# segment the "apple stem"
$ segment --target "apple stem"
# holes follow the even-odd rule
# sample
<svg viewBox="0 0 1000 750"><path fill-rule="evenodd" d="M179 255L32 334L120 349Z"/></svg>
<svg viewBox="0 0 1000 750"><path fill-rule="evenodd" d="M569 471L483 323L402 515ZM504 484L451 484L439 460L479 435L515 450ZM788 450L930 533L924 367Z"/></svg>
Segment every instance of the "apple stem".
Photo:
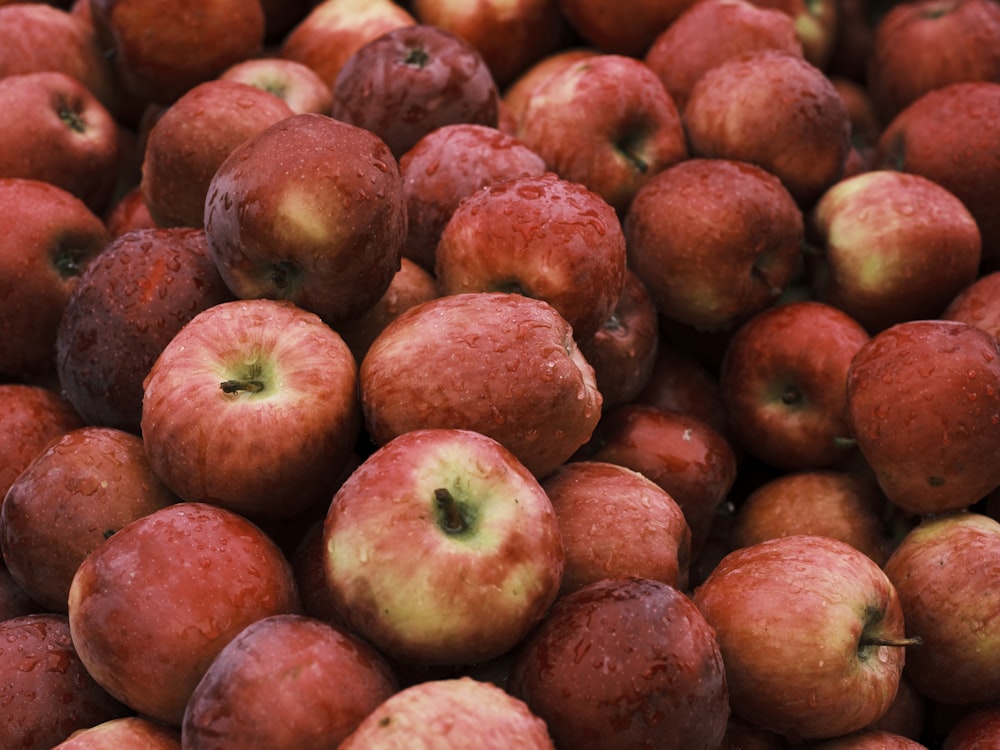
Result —
<svg viewBox="0 0 1000 750"><path fill-rule="evenodd" d="M264 383L258 380L228 380L220 383L220 387L224 393L230 394L239 392L258 393L264 389Z"/></svg>
<svg viewBox="0 0 1000 750"><path fill-rule="evenodd" d="M466 530L467 526L461 514L460 510L451 493L445 488L437 488L434 493L438 506L443 512L443 526L445 530L450 533L459 533Z"/></svg>
<svg viewBox="0 0 1000 750"><path fill-rule="evenodd" d="M922 645L922 638L916 636L912 637L892 638L884 638L876 636L863 636L860 642L860 646L913 647Z"/></svg>
<svg viewBox="0 0 1000 750"><path fill-rule="evenodd" d="M781 397L782 402L786 405L796 405L801 403L803 399L803 395L801 391L797 386L789 385L784 390Z"/></svg>

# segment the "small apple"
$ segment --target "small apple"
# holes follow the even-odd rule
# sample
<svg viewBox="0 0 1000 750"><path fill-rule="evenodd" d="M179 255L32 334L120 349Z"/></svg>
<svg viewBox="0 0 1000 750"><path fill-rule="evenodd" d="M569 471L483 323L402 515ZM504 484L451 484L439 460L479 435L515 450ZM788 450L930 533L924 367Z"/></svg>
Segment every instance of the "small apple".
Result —
<svg viewBox="0 0 1000 750"><path fill-rule="evenodd" d="M575 33L589 44L609 54L617 54L641 58L658 34L666 28L685 10L694 4L694 0L617 0L557 0L560 10Z"/></svg>
<svg viewBox="0 0 1000 750"><path fill-rule="evenodd" d="M130 748L146 750L181 750L180 730L140 716L123 716L76 730L65 740L52 748L52 750L126 750Z"/></svg>
<svg viewBox="0 0 1000 750"><path fill-rule="evenodd" d="M243 60L234 64L219 74L218 78L250 85L276 95L295 113L308 113L329 114L332 104L332 88L315 70L298 61L274 56L263 56Z"/></svg>

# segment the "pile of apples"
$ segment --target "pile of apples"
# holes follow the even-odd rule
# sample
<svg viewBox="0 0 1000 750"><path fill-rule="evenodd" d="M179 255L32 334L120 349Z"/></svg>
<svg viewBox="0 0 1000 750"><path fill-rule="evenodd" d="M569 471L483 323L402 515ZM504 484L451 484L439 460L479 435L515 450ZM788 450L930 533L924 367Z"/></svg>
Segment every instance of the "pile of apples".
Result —
<svg viewBox="0 0 1000 750"><path fill-rule="evenodd" d="M0 749L473 748L732 750L964 750L1000 746L1000 27L997 0L88 0L0 3Z"/></svg>

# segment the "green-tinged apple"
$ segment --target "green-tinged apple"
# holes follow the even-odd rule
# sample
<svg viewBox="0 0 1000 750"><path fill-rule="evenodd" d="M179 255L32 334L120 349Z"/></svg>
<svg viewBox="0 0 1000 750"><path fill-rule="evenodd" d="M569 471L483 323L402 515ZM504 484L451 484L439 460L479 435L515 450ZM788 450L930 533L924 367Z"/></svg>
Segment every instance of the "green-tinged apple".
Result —
<svg viewBox="0 0 1000 750"><path fill-rule="evenodd" d="M225 282L237 297L286 299L332 323L361 314L384 294L398 268L407 225L405 197L398 165L387 145L373 133L325 115L309 113L284 118L236 147L219 167L210 184L204 210L204 225L213 257Z"/></svg>
<svg viewBox="0 0 1000 750"><path fill-rule="evenodd" d="M71 639L87 672L104 689L136 713L180 728L184 710L195 688L219 652L248 625L270 615L297 613L301 607L290 564L270 537L243 516L215 506L180 501L128 523L87 556L75 574L70 588L68 617Z"/></svg>
<svg viewBox="0 0 1000 750"><path fill-rule="evenodd" d="M537 476L545 476L570 458L591 436L601 416L602 401L593 370L579 350L568 322L548 303L519 294L496 292L474 292L442 296L412 307L394 319L372 343L359 368L360 392L367 431L377 445L417 428L446 427L474 430L498 440Z"/></svg>
<svg viewBox="0 0 1000 750"><path fill-rule="evenodd" d="M781 734L792 742L831 738L866 728L888 710L896 695L908 649L919 641L907 637L901 604L891 580L869 556L843 541L817 535L795 535L768 540L729 552L693 593L694 601L716 633L725 664L733 712L767 730Z"/></svg>
<svg viewBox="0 0 1000 750"><path fill-rule="evenodd" d="M141 716L123 716L76 730L66 739L51 749L53 750L181 750L180 730Z"/></svg>
<svg viewBox="0 0 1000 750"><path fill-rule="evenodd" d="M838 37L841 12L841 6L844 0L753 0L762 7L773 8L784 12L792 18L797 35L801 43L805 60L826 73Z"/></svg>
<svg viewBox="0 0 1000 750"><path fill-rule="evenodd" d="M942 319L959 321L978 327L995 336L1000 337L1000 271L993 271L982 274L955 295L940 315Z"/></svg>
<svg viewBox="0 0 1000 750"><path fill-rule="evenodd" d="M389 698L376 708L340 746L338 750L408 750L415 747L438 747L445 743L452 747L466 747L481 750L556 750L545 723L521 701L494 684L470 677L430 679L407 687Z"/></svg>
<svg viewBox="0 0 1000 750"><path fill-rule="evenodd" d="M297 614L267 616L248 625L221 650L198 683L186 707L181 727L182 746L187 750L202 750L245 747L295 748L299 750L324 750L337 747L369 714L398 690L397 678L383 656L357 636L315 619Z"/></svg>
<svg viewBox="0 0 1000 750"><path fill-rule="evenodd" d="M804 221L801 211L778 177L758 166L728 159L689 158L659 173L639 190L624 220L629 265L647 286L662 317L702 330L730 329L774 303L791 284L801 264Z"/></svg>
<svg viewBox="0 0 1000 750"><path fill-rule="evenodd" d="M565 179L583 184L601 196L623 216L637 191L660 171L688 157L688 146L680 114L671 96L653 70L640 60L622 55L603 54L581 60L548 77L534 88L525 104L519 120L518 135L526 144L540 154L549 168Z"/></svg>
<svg viewBox="0 0 1000 750"><path fill-rule="evenodd" d="M608 750L626 747L656 747L665 750L714 750L720 746L730 713L726 668L713 630L688 596L668 584L643 578L617 578L598 581L559 598L546 620L516 649L508 688L546 722L557 747Z"/></svg>
<svg viewBox="0 0 1000 750"><path fill-rule="evenodd" d="M332 87L314 70L303 63L291 59L274 56L263 56L245 59L234 64L218 75L219 79L244 83L271 93L282 99L295 114L308 113L329 114L332 104Z"/></svg>
<svg viewBox="0 0 1000 750"><path fill-rule="evenodd" d="M548 172L539 176L522 177L490 184L462 200L445 223L435 253L435 275L442 294L485 292L517 293L547 302L568 322L577 341L593 335L614 311L623 291L626 266L626 244L622 225L614 209L600 195L581 184Z"/></svg>
<svg viewBox="0 0 1000 750"><path fill-rule="evenodd" d="M541 484L515 456L494 439L470 430L440 428L413 430L391 440L367 457L336 491L324 523L325 573L337 611L349 627L396 661L418 665L464 665L484 662L508 652L542 619L557 596L563 574L565 557L557 516Z"/></svg>
<svg viewBox="0 0 1000 750"><path fill-rule="evenodd" d="M694 4L694 0L558 0L559 8L574 32L589 44L607 53L641 57L658 35L666 28L685 10Z"/></svg>
<svg viewBox="0 0 1000 750"><path fill-rule="evenodd" d="M1000 704L993 703L973 709L967 714L958 719L948 731L941 746L942 750L981 750L995 744L1000 736Z"/></svg>
<svg viewBox="0 0 1000 750"><path fill-rule="evenodd" d="M847 373L847 395L849 422L858 446L888 499L899 508L919 516L969 508L1000 485L1000 345L993 335L966 323L933 319L899 323L873 336L856 354Z"/></svg>
<svg viewBox="0 0 1000 750"><path fill-rule="evenodd" d="M338 472L351 456L360 428L357 364L343 339L316 315L286 301L258 299L224 302L198 313L166 345L145 379L140 429L153 470L181 499L219 505L260 520L286 519L333 493L339 480Z"/></svg>
<svg viewBox="0 0 1000 750"><path fill-rule="evenodd" d="M807 217L807 234L811 243L805 255L808 281L815 298L841 309L872 333L904 321L938 316L953 297L978 277L983 242L975 218L958 198L942 186L920 175L882 169L870 170L839 181L826 191Z"/></svg>

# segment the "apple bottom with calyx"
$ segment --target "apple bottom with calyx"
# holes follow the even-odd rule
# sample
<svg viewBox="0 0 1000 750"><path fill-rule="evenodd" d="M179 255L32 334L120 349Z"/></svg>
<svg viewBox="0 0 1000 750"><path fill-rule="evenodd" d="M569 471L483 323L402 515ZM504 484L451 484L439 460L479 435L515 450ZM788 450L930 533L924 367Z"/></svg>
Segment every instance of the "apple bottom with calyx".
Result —
<svg viewBox="0 0 1000 750"><path fill-rule="evenodd" d="M393 659L418 665L461 665L483 662L509 651L545 614L557 595L564 569L564 549L556 515L549 498L534 476L506 449L490 437L468 430L439 428L411 431L393 439L368 457L343 483L330 504L324 527L326 577L337 610L348 626Z"/></svg>

